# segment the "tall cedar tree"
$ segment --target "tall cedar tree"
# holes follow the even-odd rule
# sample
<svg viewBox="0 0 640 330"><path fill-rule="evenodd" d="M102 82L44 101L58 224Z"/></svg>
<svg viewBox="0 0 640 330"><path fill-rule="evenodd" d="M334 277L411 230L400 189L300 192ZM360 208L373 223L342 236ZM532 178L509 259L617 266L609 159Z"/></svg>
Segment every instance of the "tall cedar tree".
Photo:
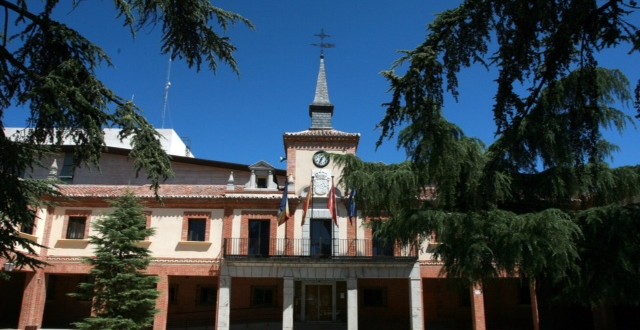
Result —
<svg viewBox="0 0 640 330"><path fill-rule="evenodd" d="M142 273L150 263L150 253L148 249L140 246L140 242L155 234L153 228L146 228L146 217L140 201L130 192L111 203L114 208L113 213L95 222L93 227L98 234L90 236L90 242L95 248L95 257L88 258L84 261L93 267L90 274L91 282L80 284L80 293L75 295L92 301L93 316L75 324L80 329L149 329L153 324L156 300L158 293L156 289L157 277L147 276Z"/></svg>
<svg viewBox="0 0 640 330"><path fill-rule="evenodd" d="M169 157L161 147L158 133L145 119L136 105L117 95L100 81L95 72L102 65L112 66L109 57L100 47L87 39L80 33L53 18L60 1L0 0L5 24L0 29L0 163L0 258L13 259L18 266L40 267L43 263L35 257L34 243L18 235L19 228L32 225L35 218L34 208L38 206L42 196L56 194L55 184L22 176L32 167L51 165L39 163L43 156L54 151L65 139L73 141L78 147L74 149L74 166L98 166L100 156L105 146L103 127L119 127L119 139L131 138L132 148L130 153L137 173L144 172L156 192L160 183L172 175ZM113 0L117 16L134 35L143 28L160 25L162 33L161 53L176 59L181 59L198 71L204 65L215 72L219 62L227 63L237 74L238 68L233 55L235 48L228 37L222 36L216 30L226 31L231 25L239 23L252 28L251 23L239 15L214 6L209 0L187 0L175 1L153 0ZM22 111L27 108L30 115L26 122L27 129L18 139L5 136L3 118L5 111ZM73 0L73 6L91 5L91 2Z"/></svg>
<svg viewBox="0 0 640 330"><path fill-rule="evenodd" d="M387 239L408 242L438 234L435 255L443 261L445 275L464 279L468 285L481 283L505 273L520 274L529 279L534 298L537 279L572 280L565 284L567 296L592 307L615 303L639 304L640 295L626 294L640 290L640 264L634 252L640 248L637 232L639 219L630 204L640 199L640 166L611 169L606 162L617 148L604 138L602 129L622 130L635 119L614 106L631 103L634 97L626 77L619 70L599 67L597 57L600 52L616 47L628 47L630 62L640 48L640 31L632 22L640 13L637 2L630 0L543 0L466 0L457 8L443 12L429 25L426 40L414 50L407 51L391 70L382 73L391 85L392 98L385 106L387 111L379 126L381 133L378 144L397 136L399 148L405 148L411 162L388 166L364 163L352 156L335 156L336 160L345 166L341 183L349 189L357 189L357 204L365 216L389 219L376 233ZM458 72L472 65L480 65L497 74L495 102L491 110L497 128L494 142L486 146L478 140L466 136L462 130L444 117L444 94L448 92L458 98ZM587 287L596 279L606 278L614 268L621 272L595 293ZM609 245L589 242L600 237L614 237L624 241ZM636 117L640 117L640 81L635 90ZM538 328L537 307L533 302L534 327ZM468 111L491 111L487 109L464 109Z"/></svg>

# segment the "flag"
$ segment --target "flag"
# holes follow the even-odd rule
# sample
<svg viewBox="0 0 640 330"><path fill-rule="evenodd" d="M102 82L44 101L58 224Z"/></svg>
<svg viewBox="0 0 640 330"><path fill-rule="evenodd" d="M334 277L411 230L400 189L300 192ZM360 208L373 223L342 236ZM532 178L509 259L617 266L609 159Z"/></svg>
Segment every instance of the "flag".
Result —
<svg viewBox="0 0 640 330"><path fill-rule="evenodd" d="M337 217L337 209L336 198L335 187L333 181L333 176L332 178L332 182L330 191L329 196L328 204L328 208L330 212L331 217L336 225L337 226L338 226Z"/></svg>
<svg viewBox="0 0 640 330"><path fill-rule="evenodd" d="M282 224L284 222L290 217L288 199L288 182L287 182L284 189L282 198L278 212L278 224Z"/></svg>
<svg viewBox="0 0 640 330"><path fill-rule="evenodd" d="M307 213L310 205L311 205L311 202L313 194L313 176L309 187L305 201L303 208L303 215L301 224L304 225L306 218Z"/></svg>
<svg viewBox="0 0 640 330"><path fill-rule="evenodd" d="M355 198L356 196L356 190L354 189L353 191L352 189L349 196L348 205L349 208L348 211L349 221L353 221L351 220L357 217L357 211Z"/></svg>

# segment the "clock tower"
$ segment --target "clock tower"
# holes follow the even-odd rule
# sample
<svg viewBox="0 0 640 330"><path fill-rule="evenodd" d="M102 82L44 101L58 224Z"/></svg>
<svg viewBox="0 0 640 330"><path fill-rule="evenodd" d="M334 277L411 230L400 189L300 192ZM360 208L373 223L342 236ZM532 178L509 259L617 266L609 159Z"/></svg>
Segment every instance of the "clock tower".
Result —
<svg viewBox="0 0 640 330"><path fill-rule="evenodd" d="M288 132L284 134L284 143L287 159L287 171L288 177L293 177L295 183L293 191L299 196L305 196L313 178L314 182L314 197L327 197L331 184L332 176L336 185L340 177L341 169L335 165L328 154L355 154L359 143L360 134L339 131L333 128L332 121L334 113L334 107L329 98L324 58L323 52L320 59L320 64L313 103L309 107L309 115L311 119L311 126L306 130L298 132ZM321 204L322 200L317 200Z"/></svg>

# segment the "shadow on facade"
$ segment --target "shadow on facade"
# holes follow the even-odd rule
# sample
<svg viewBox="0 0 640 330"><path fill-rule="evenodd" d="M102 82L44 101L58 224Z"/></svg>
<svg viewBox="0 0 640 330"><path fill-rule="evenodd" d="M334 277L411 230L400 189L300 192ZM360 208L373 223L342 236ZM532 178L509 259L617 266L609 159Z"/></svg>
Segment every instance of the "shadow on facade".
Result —
<svg viewBox="0 0 640 330"><path fill-rule="evenodd" d="M169 276L169 305L167 313L167 329L177 330L180 329L198 329L203 330L215 328L215 321L217 297L217 289L218 278L210 276Z"/></svg>
<svg viewBox="0 0 640 330"><path fill-rule="evenodd" d="M18 326L19 319L26 277L26 273L22 272L14 272L10 273L5 273L10 277L6 280L0 279L0 328L17 328Z"/></svg>

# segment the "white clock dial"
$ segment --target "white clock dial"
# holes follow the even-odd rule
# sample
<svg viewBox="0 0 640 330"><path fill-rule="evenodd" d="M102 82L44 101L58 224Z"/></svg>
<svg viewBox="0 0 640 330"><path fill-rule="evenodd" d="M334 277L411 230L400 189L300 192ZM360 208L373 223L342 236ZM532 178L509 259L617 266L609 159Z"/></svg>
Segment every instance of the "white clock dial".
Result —
<svg viewBox="0 0 640 330"><path fill-rule="evenodd" d="M329 157L327 153L323 151L319 151L314 154L312 159L314 164L318 167L325 167L329 162Z"/></svg>

